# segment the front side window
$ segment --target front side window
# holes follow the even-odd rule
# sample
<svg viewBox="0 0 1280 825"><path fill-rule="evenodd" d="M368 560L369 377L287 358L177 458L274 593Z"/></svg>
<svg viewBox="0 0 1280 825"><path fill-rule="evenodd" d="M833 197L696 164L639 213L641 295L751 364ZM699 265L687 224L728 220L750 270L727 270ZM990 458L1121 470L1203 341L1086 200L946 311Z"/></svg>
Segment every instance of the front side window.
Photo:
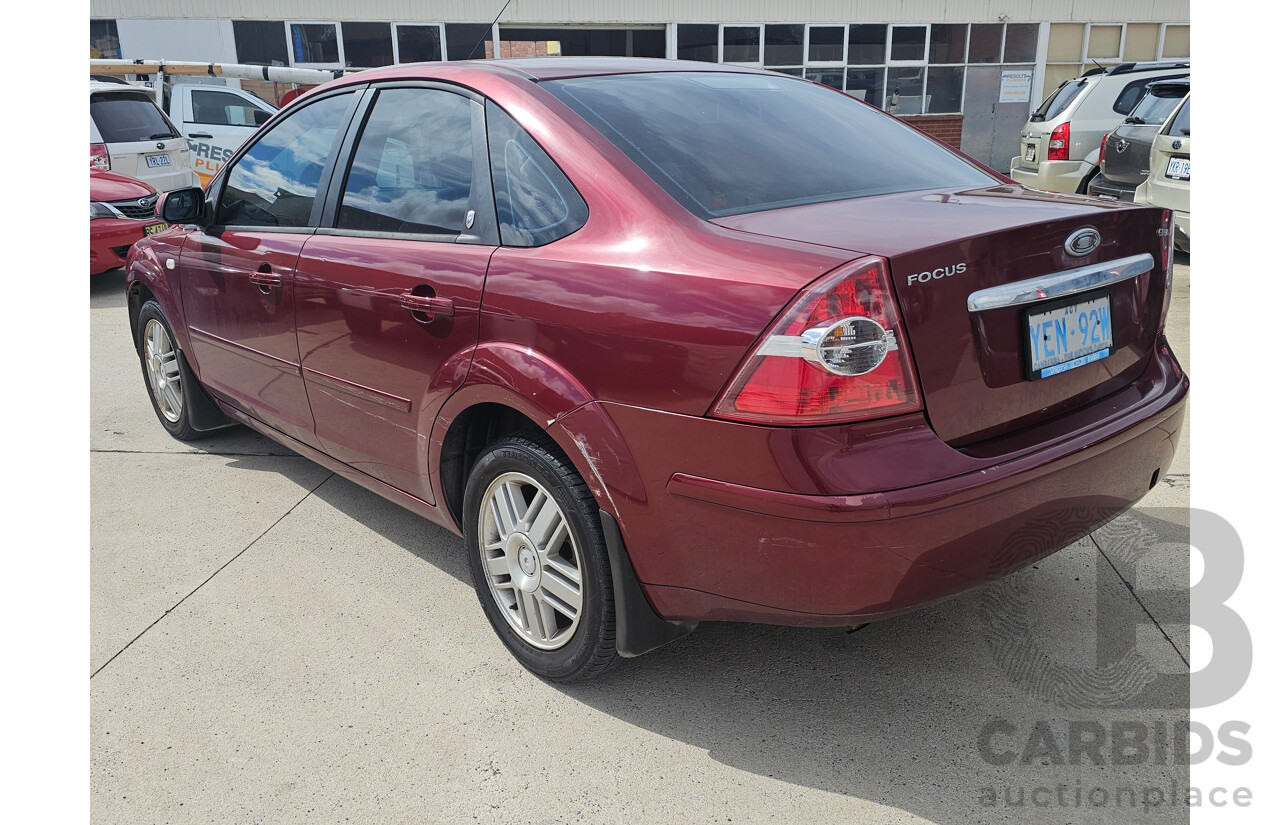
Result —
<svg viewBox="0 0 1280 825"><path fill-rule="evenodd" d="M357 143L337 214L335 227L347 230L457 236L468 230L467 216L471 206L475 160L473 148L472 101L463 96L436 89L399 88L380 91Z"/></svg>
<svg viewBox="0 0 1280 825"><path fill-rule="evenodd" d="M336 149L338 132L354 94L347 93L323 99L294 111L268 132L241 157L230 171L219 202L218 222L230 226L279 227L303 227L308 226L322 171Z"/></svg>
<svg viewBox="0 0 1280 825"><path fill-rule="evenodd" d="M269 113L267 109L254 105L251 101L231 93L219 91L193 89L191 93L193 123L210 125L256 126L255 112Z"/></svg>
<svg viewBox="0 0 1280 825"><path fill-rule="evenodd" d="M539 84L580 114L688 210L702 218L713 218L790 206L930 188L992 185L997 180L897 121L821 86L778 76L675 72L605 76L549 81Z"/></svg>
<svg viewBox="0 0 1280 825"><path fill-rule="evenodd" d="M556 165L534 140L504 111L491 102L485 106L493 183L502 244L508 246L541 246L571 234L585 224L588 210L580 195Z"/></svg>

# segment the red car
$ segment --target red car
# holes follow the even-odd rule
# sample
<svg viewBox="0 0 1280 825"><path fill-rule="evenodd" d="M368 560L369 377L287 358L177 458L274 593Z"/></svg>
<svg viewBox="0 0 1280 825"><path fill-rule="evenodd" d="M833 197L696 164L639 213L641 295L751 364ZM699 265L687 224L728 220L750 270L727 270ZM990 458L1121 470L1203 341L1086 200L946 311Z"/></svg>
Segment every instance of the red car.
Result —
<svg viewBox="0 0 1280 825"><path fill-rule="evenodd" d="M462 536L481 604L498 635L522 664L550 680L579 680L682 635L705 619L839 627L895 615L945 598L1028 564L1076 540L1141 499L1172 464L1189 386L1163 335L1172 275L1169 211L1025 189L866 104L820 85L753 69L672 61L569 59L401 66L349 76L305 94L245 145L207 188L166 194L161 214L183 228L140 243L128 259L129 309L146 381L162 425L182 440L239 421Z"/></svg>
<svg viewBox="0 0 1280 825"><path fill-rule="evenodd" d="M124 265L129 250L133 244L144 237L164 230L169 226L156 217L154 210L158 195L152 187L136 179L110 172L90 170L90 274L99 274Z"/></svg>

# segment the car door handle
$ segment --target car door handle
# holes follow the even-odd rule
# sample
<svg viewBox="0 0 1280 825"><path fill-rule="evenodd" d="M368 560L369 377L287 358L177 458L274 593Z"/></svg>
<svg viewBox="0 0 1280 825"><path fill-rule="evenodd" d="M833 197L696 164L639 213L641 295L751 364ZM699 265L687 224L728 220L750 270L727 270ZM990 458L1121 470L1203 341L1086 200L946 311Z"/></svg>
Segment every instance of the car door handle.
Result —
<svg viewBox="0 0 1280 825"><path fill-rule="evenodd" d="M191 138L208 139L212 139L212 134L208 133L188 133L187 137Z"/></svg>
<svg viewBox="0 0 1280 825"><path fill-rule="evenodd" d="M413 315L418 320L425 320L417 316L421 315L428 316L424 319L430 321L436 316L452 316L454 312L454 304L451 299L415 294L411 292L405 292L400 295L400 306Z"/></svg>
<svg viewBox="0 0 1280 825"><path fill-rule="evenodd" d="M251 273L248 277L250 282L258 286L260 290L266 295L270 289L282 287L283 279L281 275L272 272L269 264L263 264L257 272Z"/></svg>

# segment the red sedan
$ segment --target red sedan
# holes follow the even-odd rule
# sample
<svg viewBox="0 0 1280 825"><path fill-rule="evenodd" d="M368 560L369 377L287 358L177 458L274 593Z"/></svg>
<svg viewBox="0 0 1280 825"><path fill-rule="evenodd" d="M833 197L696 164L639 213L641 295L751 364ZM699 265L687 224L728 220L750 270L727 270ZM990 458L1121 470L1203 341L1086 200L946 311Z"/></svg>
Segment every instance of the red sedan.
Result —
<svg viewBox="0 0 1280 825"><path fill-rule="evenodd" d="M796 78L731 66L623 59L561 59L402 66L345 77L301 97L245 145L206 189L167 194L161 214L184 227L138 244L127 265L130 314L148 388L163 427L184 440L239 421L462 536L481 604L497 634L525 667L554 680L584 679L714 619L834 627L879 619L940 600L1031 563L1077 539L1140 500L1172 464L1189 386L1163 335L1172 279L1169 211L1024 189L860 101Z"/></svg>
<svg viewBox="0 0 1280 825"><path fill-rule="evenodd" d="M110 172L90 170L90 274L99 274L124 265L129 250L133 244L144 237L164 230L168 225L155 216L154 209L158 195L152 187L136 179Z"/></svg>

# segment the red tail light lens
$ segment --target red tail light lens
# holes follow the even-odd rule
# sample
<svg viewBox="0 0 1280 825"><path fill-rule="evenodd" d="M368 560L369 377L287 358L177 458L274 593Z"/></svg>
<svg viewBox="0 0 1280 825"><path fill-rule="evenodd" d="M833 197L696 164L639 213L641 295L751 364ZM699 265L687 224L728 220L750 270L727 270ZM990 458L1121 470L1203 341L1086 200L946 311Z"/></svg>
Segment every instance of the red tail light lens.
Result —
<svg viewBox="0 0 1280 825"><path fill-rule="evenodd" d="M1160 235L1161 259L1165 282L1164 296L1158 324L1158 331L1163 332L1171 302L1172 286L1174 269L1173 244L1175 228L1173 211L1165 209L1163 213Z"/></svg>
<svg viewBox="0 0 1280 825"><path fill-rule="evenodd" d="M867 257L817 282L800 296L754 350L712 410L717 417L748 422L788 425L835 423L894 415L920 410L920 396L907 344L889 285L887 262L881 257Z"/></svg>
<svg viewBox="0 0 1280 825"><path fill-rule="evenodd" d="M1099 151L1098 161L1098 165L1101 166L1104 160L1105 152L1110 133L1105 133L1102 138Z"/></svg>
<svg viewBox="0 0 1280 825"><path fill-rule="evenodd" d="M1051 134L1048 147L1047 160L1069 160L1070 122L1065 122L1054 129Z"/></svg>
<svg viewBox="0 0 1280 825"><path fill-rule="evenodd" d="M101 143L91 143L90 148L90 170L109 171L111 167L109 154L106 145Z"/></svg>

